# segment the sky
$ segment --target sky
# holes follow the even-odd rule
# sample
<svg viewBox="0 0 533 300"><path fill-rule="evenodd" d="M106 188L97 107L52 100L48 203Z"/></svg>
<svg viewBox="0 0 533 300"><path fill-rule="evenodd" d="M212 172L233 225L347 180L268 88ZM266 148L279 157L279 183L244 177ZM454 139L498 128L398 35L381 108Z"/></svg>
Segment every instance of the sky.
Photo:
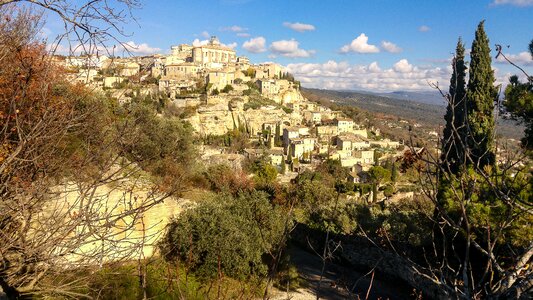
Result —
<svg viewBox="0 0 533 300"><path fill-rule="evenodd" d="M414 91L431 89L429 83L437 83L443 88L447 88L451 71L450 63L458 37L462 37L468 52L477 26L481 20L485 20L485 28L493 50L496 43L504 46L504 53L529 73L533 75L533 61L527 51L528 44L533 38L533 0L368 0L364 1L350 0L203 0L187 1L165 0L144 0L142 8L133 12L138 20L125 25L125 31L131 34L122 40L136 47L131 51L137 55L169 53L171 45L199 43L215 34L222 43L235 49L237 54L249 57L253 63L276 62L285 66L305 87L386 92L401 90ZM505 84L509 76L520 71L502 61L493 61L498 83ZM45 27L51 32L60 31L63 27L51 17Z"/></svg>

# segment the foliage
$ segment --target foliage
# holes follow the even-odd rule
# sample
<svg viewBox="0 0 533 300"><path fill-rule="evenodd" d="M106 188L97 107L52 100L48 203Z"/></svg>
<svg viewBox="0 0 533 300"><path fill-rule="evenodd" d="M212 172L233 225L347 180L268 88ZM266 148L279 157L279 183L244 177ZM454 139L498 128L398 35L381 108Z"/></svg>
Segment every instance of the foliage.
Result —
<svg viewBox="0 0 533 300"><path fill-rule="evenodd" d="M184 212L168 226L167 234L161 244L161 250L167 260L172 261L179 259L190 268L205 278L213 278L223 274L235 278L243 279L251 275L266 275L267 268L262 261L263 255L281 243L285 224L280 217L282 213L279 208L271 206L264 192L242 193L235 198L227 195L219 195L213 199L206 200L195 207Z"/></svg>
<svg viewBox="0 0 533 300"><path fill-rule="evenodd" d="M394 184L398 179L398 169L397 164L393 162L391 166L391 180Z"/></svg>
<svg viewBox="0 0 533 300"><path fill-rule="evenodd" d="M338 180L343 180L347 178L348 174L349 173L347 168L342 167L341 162L340 160L332 159L326 159L325 161L320 164L317 168L317 172L321 173L324 175L328 174L332 176L334 178Z"/></svg>
<svg viewBox="0 0 533 300"><path fill-rule="evenodd" d="M231 152L239 152L244 150L248 146L249 140L248 134L237 128L233 129L235 130L230 131L223 135L207 135L204 139L204 143L208 145L214 145L228 147Z"/></svg>
<svg viewBox="0 0 533 300"><path fill-rule="evenodd" d="M469 78L466 96L466 113L468 128L465 138L469 153L470 153L473 165L479 165L480 169L487 165L492 165L495 161L493 137L495 124L493 115L494 103L497 98L497 92L494 86L495 79L493 70L492 69L489 42L484 29L484 20L478 26L472 46L470 55L471 59L469 71Z"/></svg>
<svg viewBox="0 0 533 300"><path fill-rule="evenodd" d="M40 16L17 6L13 11L4 10L5 0L0 6L0 86L0 119L3 129L0 135L0 254L0 283L10 299L50 294L84 297L70 292L87 283L87 277L69 278L59 281L74 266L85 266L101 264L103 259L111 257L118 262L130 259L145 245L143 241L130 238L131 231L140 223L140 219L147 209L180 192L186 180L189 167L194 166L194 148L191 142L189 126L176 119L163 120L157 116L158 101L143 103L148 99L135 99L123 108L118 102L69 82L63 69L52 63L45 46L36 40L41 29ZM57 8L58 12L71 8L69 3L62 1L65 6L57 7L57 3L32 1ZM105 11L95 11L93 15L108 16L116 12L114 6ZM86 4L88 11L105 3L97 0ZM95 248L95 238L101 246ZM88 40L101 34L96 32Z"/></svg>
<svg viewBox="0 0 533 300"><path fill-rule="evenodd" d="M229 278L223 278L209 281L187 270L185 265L165 261L159 258L141 260L137 262L130 262L119 264L112 264L104 265L100 270L78 270L72 276L84 276L89 272L91 276L87 283L87 288L78 292L82 294L87 294L95 299L121 299L125 300L146 298L159 300L184 299L200 300L216 298L220 299L253 298L260 294L261 285L258 279L252 278L245 282L239 282Z"/></svg>
<svg viewBox="0 0 533 300"><path fill-rule="evenodd" d="M187 181L194 167L193 162L197 153L192 136L193 129L189 124L175 118L159 118L154 108L157 104L142 98L134 99L119 112L124 118L118 130L130 129L124 136L123 149L127 158L137 163L146 170L157 177L162 190L182 187Z"/></svg>
<svg viewBox="0 0 533 300"><path fill-rule="evenodd" d="M390 171L380 166L373 166L368 172L369 175L372 182L376 184L379 184L385 181L389 181L391 175Z"/></svg>
<svg viewBox="0 0 533 300"><path fill-rule="evenodd" d="M261 186L268 185L274 183L276 179L278 173L276 168L268 162L266 158L261 158L256 160L251 164L250 171L256 174L254 178L257 185Z"/></svg>
<svg viewBox="0 0 533 300"><path fill-rule="evenodd" d="M147 76L149 77L145 78L143 82L146 84L153 84L158 85L159 83L159 79L155 77L151 76Z"/></svg>
<svg viewBox="0 0 533 300"><path fill-rule="evenodd" d="M517 75L510 78L510 84L506 87L505 94L505 100L504 104L506 108L514 117L524 122L526 126L524 139L523 137L522 144L527 150L533 150L533 82L531 81L524 83L519 82Z"/></svg>
<svg viewBox="0 0 533 300"><path fill-rule="evenodd" d="M268 106L278 106L278 104L274 101L270 99L260 96L251 96L248 102L244 104L244 110L253 109L257 109L261 107Z"/></svg>
<svg viewBox="0 0 533 300"><path fill-rule="evenodd" d="M203 173L208 182L210 189L216 192L229 193L233 195L236 195L241 192L248 191L252 190L253 186L253 182L250 181L245 173L241 171L237 171L232 169L226 165L214 165L216 166L211 166Z"/></svg>
<svg viewBox="0 0 533 300"><path fill-rule="evenodd" d="M425 200L411 200L407 201L403 201L397 204L392 204L386 208L374 205L370 206L363 204L354 204L349 211L349 215L366 234L375 239L388 243L386 239L396 242L408 243L413 246L417 246L428 245L431 241L431 237L427 233L431 231L432 224L428 216L432 215L433 207L429 201Z"/></svg>
<svg viewBox="0 0 533 300"><path fill-rule="evenodd" d="M453 154L454 147L446 144L440 164L429 164L426 174L422 181L426 181L431 187L424 186L426 192L436 204L434 215L439 225L439 230L435 229L433 233L442 244L433 247L438 258L445 262L446 268L429 263L431 269L437 272L449 290L458 290L466 299L480 294L489 297L511 297L507 293L516 293L520 296L520 283L511 289L512 285L520 281L521 277L505 271L501 267L520 269L533 253L533 231L523 224L532 223L531 204L531 174L524 172L528 167L513 167L520 162L511 161L495 165L494 119L493 111L496 92L487 38L481 21L478 27L472 47L469 80L466 96L466 118L462 124L454 124L454 117L461 121L462 115L455 110L456 115L447 119L447 124L444 134L452 141L457 134L458 139L450 143L464 143L466 147ZM511 99L520 88L516 76L507 91ZM452 78L452 83L459 85L463 83ZM509 103L511 107L515 104L517 97ZM463 282L459 286L456 282L458 278ZM460 86L456 86L455 90L461 90ZM528 275L524 275L526 282Z"/></svg>
<svg viewBox="0 0 533 300"><path fill-rule="evenodd" d="M291 114L294 110L285 106L283 106L281 107L284 112L288 114Z"/></svg>
<svg viewBox="0 0 533 300"><path fill-rule="evenodd" d="M481 175L471 169L464 173L449 179L443 180L440 189L442 204L449 218L456 219L463 217L463 207L466 209L471 231L475 232L477 243L490 243L486 238L490 236L490 228L501 228L501 237L497 240L498 246L511 245L518 247L526 247L533 238L533 230L523 225L533 222L533 215L522 212L519 207L510 206L494 192L491 182L495 182L496 177L504 182L501 191L513 198L521 198L527 203L531 203L531 196L533 191L530 178L522 174L518 174L516 178L507 177L503 174L493 173L490 181L484 180ZM478 184L473 184L466 190L459 185L463 182L478 182ZM509 215L513 215L513 226L505 226ZM463 203L462 199L469 197L468 202Z"/></svg>
<svg viewBox="0 0 533 300"><path fill-rule="evenodd" d="M446 124L443 133L442 141L443 141L441 158L443 163L443 167L454 173L458 172L464 153L463 146L465 142L464 136L465 134L465 97L466 93L465 88L466 81L465 77L467 68L464 59L464 54L465 50L461 38L458 39L455 56L452 63L453 72L450 81L447 108L445 118Z"/></svg>
<svg viewBox="0 0 533 300"><path fill-rule="evenodd" d="M256 74L256 70L255 69L250 67L250 68L246 69L248 70L243 71L244 75L251 78L255 78Z"/></svg>
<svg viewBox="0 0 533 300"><path fill-rule="evenodd" d="M223 88L221 92L223 93L227 93L234 90L233 86L229 84L227 85Z"/></svg>

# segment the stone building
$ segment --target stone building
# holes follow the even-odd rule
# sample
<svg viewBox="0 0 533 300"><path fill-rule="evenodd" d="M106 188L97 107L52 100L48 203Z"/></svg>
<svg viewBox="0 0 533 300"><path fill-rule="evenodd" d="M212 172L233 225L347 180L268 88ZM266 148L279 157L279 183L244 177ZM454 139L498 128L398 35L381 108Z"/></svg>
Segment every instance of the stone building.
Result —
<svg viewBox="0 0 533 300"><path fill-rule="evenodd" d="M206 79L206 83L211 86L210 90L218 89L219 91L223 89L227 85L232 85L235 79L235 72L230 72L223 70L220 71L216 70L214 71L209 71L207 74Z"/></svg>
<svg viewBox="0 0 533 300"><path fill-rule="evenodd" d="M140 66L138 63L134 62L127 62L120 64L118 67L119 72L119 76L128 77L136 75L140 72Z"/></svg>
<svg viewBox="0 0 533 300"><path fill-rule="evenodd" d="M165 77L171 78L190 77L197 77L199 72L201 71L201 68L192 63L180 63L176 64L168 64L165 66L164 73Z"/></svg>
<svg viewBox="0 0 533 300"><path fill-rule="evenodd" d="M287 151L287 155L289 159L296 158L299 160L309 160L314 150L317 139L312 137L303 137L301 138L295 138L290 140L290 144Z"/></svg>
<svg viewBox="0 0 533 300"><path fill-rule="evenodd" d="M363 137L355 134L345 134L347 133L340 135L337 137L337 145L340 150L356 150L367 149L371 147L370 141Z"/></svg>
<svg viewBox="0 0 533 300"><path fill-rule="evenodd" d="M214 63L227 64L236 62L236 52L232 49L221 45L218 38L213 36L208 44L192 48L192 62L196 64L203 65L209 65Z"/></svg>
<svg viewBox="0 0 533 300"><path fill-rule="evenodd" d="M353 132L354 122L352 119L346 118L337 118L333 120L338 128L338 132L340 133L345 132Z"/></svg>
<svg viewBox="0 0 533 300"><path fill-rule="evenodd" d="M256 75L255 77L259 79L272 79L276 78L279 79L283 73L284 69L281 65L273 63L264 63L266 64L261 64L254 67L256 71Z"/></svg>
<svg viewBox="0 0 533 300"><path fill-rule="evenodd" d="M273 96L278 94L280 89L275 80L267 80L263 79L258 81L261 94L267 97Z"/></svg>
<svg viewBox="0 0 533 300"><path fill-rule="evenodd" d="M184 62L188 61L192 61L192 54L193 46L186 44L179 44L181 45L172 46L171 49L171 56L170 54L171 59L180 60L184 61Z"/></svg>

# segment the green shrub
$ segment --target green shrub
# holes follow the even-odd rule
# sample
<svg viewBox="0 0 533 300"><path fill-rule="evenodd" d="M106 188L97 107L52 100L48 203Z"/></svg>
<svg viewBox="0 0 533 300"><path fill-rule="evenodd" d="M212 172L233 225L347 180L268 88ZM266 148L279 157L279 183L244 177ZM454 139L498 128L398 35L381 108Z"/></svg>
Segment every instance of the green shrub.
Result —
<svg viewBox="0 0 533 300"><path fill-rule="evenodd" d="M169 224L166 235L160 246L161 253L165 253L165 258L169 261L180 260L201 276L207 278L216 278L220 272L233 278L243 279L249 276L265 275L268 269L261 258L265 253L281 243L285 224L282 211L270 204L265 193L261 192L253 192L251 193L244 193L235 198L228 195L218 195L212 199L206 200L195 207L184 212Z"/></svg>
<svg viewBox="0 0 533 300"><path fill-rule="evenodd" d="M234 90L233 86L229 84L227 85L222 89L222 93L227 93Z"/></svg>

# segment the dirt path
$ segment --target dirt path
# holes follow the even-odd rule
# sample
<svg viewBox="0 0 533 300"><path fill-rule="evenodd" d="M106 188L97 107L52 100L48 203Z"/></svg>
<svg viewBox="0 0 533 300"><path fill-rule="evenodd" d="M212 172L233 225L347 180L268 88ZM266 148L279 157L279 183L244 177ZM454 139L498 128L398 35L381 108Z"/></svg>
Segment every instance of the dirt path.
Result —
<svg viewBox="0 0 533 300"><path fill-rule="evenodd" d="M349 267L334 263L328 262L325 274L319 292L320 299L364 299L368 291L371 280L371 275L363 276L366 275ZM286 300L284 299L299 300L316 299L321 270L322 266L322 262L316 254L308 252L296 246L292 246L289 250L291 261L297 268L302 281L301 288L297 291L288 294L285 292L278 291L271 299L276 300ZM378 273L375 273L368 299L411 299L411 289L406 285L401 282L395 281L385 278Z"/></svg>

